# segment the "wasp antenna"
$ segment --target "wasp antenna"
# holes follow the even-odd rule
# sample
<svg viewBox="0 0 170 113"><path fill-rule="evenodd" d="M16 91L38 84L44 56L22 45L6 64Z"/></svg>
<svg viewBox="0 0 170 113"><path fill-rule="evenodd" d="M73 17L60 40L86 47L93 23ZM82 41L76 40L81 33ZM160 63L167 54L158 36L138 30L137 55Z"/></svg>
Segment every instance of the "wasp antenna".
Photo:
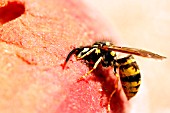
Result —
<svg viewBox="0 0 170 113"><path fill-rule="evenodd" d="M63 69L64 69L68 61L73 54L77 54L76 53L79 49L80 48L76 48L72 50L68 55L64 63L61 65Z"/></svg>

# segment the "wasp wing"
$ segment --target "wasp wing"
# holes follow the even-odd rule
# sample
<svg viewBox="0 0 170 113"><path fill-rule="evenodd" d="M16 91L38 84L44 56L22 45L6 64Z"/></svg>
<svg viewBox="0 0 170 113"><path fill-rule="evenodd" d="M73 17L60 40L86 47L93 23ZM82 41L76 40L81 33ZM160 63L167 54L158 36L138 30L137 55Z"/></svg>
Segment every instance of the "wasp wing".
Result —
<svg viewBox="0 0 170 113"><path fill-rule="evenodd" d="M102 50L103 49L108 50L112 50L116 52L118 52L132 54L139 56L150 58L158 59L162 59L166 58L166 57L156 54L152 52L140 49L133 48L127 47L123 47L111 45L112 46L103 46Z"/></svg>

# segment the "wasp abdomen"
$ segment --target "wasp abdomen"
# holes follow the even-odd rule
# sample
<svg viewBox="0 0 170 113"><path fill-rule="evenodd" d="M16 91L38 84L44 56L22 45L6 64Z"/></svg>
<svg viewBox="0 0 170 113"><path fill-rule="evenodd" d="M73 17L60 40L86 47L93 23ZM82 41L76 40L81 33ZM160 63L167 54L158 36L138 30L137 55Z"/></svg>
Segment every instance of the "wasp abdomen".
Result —
<svg viewBox="0 0 170 113"><path fill-rule="evenodd" d="M122 86L127 97L129 99L136 95L136 94L138 91L139 87L141 83L141 77L139 68L135 60L132 55L130 55L121 59L118 59L117 62L119 65L119 74L121 75L120 78L122 85Z"/></svg>

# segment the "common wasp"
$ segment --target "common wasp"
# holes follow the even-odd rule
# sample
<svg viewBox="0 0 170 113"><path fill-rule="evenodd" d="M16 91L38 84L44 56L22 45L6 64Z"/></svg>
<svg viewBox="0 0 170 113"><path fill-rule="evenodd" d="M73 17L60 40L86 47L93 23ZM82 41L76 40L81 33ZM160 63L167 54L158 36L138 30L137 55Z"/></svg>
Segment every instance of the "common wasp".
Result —
<svg viewBox="0 0 170 113"><path fill-rule="evenodd" d="M97 68L100 63L103 67L113 67L113 70L114 74L117 78L117 83L118 83L119 78L121 81L121 83L126 96L128 100L134 96L135 96L138 91L139 87L141 83L141 77L139 68L133 56L131 55L135 55L150 58L157 59L161 59L159 60L166 58L166 57L150 52L145 50L127 47L116 46L110 42L106 41L102 41L100 42L96 42L92 45L79 47L80 48L74 48L68 55L63 65L63 69L72 55L75 54L77 60L83 60L91 65L92 65L92 69L89 70L85 75L81 76L80 80L81 79L84 78L87 76ZM110 102L112 97L116 90L117 86L118 85L116 83L115 85L115 89L111 94L109 98L107 109L109 112L110 110ZM117 59L116 54L116 52L119 52L129 54L125 57ZM119 69L119 74L117 73L116 69Z"/></svg>

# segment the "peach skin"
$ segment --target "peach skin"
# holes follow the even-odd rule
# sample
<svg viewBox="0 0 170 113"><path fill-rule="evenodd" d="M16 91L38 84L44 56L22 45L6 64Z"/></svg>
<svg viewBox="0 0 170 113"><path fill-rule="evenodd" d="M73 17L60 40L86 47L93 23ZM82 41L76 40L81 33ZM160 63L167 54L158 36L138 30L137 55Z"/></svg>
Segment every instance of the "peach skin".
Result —
<svg viewBox="0 0 170 113"><path fill-rule="evenodd" d="M73 48L85 45L90 45L97 41L107 40L115 44L119 45L121 40L113 31L113 28L97 13L89 7L84 4L83 2L71 0L52 0L48 1L36 0L37 1L29 0L1 0L0 11L0 46L0 80L1 86L0 95L1 101L0 106L1 112L6 113L49 113L107 113L107 105L110 95L114 89L115 81L115 76L113 75L112 68L108 68L100 70L96 70L83 80L76 82L80 77L90 70L85 63L76 60L73 55L63 71L61 64L64 62L67 55ZM131 109L130 105L121 87L121 83L118 83L118 89L111 99L111 112L118 113L129 113ZM136 104L138 101L134 101Z"/></svg>

